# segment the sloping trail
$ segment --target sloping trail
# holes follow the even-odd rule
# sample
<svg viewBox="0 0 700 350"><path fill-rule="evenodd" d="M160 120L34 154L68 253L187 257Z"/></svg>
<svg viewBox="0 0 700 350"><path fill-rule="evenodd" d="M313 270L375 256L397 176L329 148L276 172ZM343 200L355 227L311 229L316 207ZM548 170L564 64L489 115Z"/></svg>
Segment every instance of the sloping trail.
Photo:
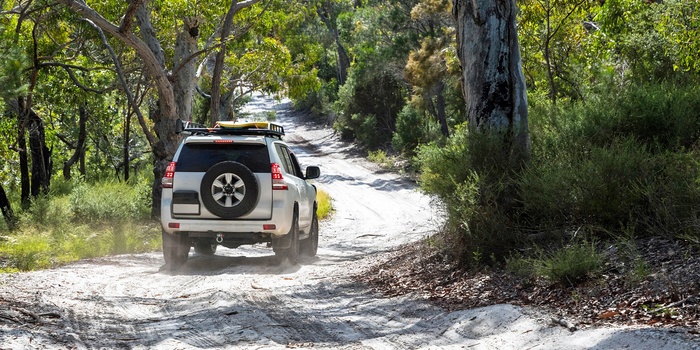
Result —
<svg viewBox="0 0 700 350"><path fill-rule="evenodd" d="M412 184L393 174L383 173L354 154L349 146L337 141L331 131L304 124L294 124L295 118L286 105L259 96L250 108L275 109L303 165L320 165L323 175L316 183L334 198L335 213L331 220L322 222L319 255L296 266L275 266L271 249L261 246L243 247L231 250L223 248L213 257L192 255L186 266L176 273L158 272L163 260L160 253L129 255L88 260L51 270L0 276L0 315L16 313L9 305L18 305L37 314L52 312L61 315L59 319L40 316L42 323L19 324L0 317L0 349L37 349L46 348L85 349L105 348L152 349L269 349L292 348L391 349L414 348L457 349L610 349L627 347L637 349L690 349L697 345L679 335L647 329L590 329L573 332L549 325L547 315L506 305L449 313L415 298L381 298L350 278L383 252L434 233L442 223L429 198L418 193Z"/></svg>

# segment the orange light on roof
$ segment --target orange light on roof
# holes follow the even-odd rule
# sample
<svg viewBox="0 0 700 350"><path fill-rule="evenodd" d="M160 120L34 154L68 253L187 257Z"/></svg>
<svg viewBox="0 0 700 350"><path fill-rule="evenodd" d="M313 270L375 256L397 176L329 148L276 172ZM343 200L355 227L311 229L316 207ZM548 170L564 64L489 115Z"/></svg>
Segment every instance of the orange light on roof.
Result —
<svg viewBox="0 0 700 350"><path fill-rule="evenodd" d="M214 143L222 143L229 144L234 142L233 140L227 139L224 139L220 140L214 140Z"/></svg>

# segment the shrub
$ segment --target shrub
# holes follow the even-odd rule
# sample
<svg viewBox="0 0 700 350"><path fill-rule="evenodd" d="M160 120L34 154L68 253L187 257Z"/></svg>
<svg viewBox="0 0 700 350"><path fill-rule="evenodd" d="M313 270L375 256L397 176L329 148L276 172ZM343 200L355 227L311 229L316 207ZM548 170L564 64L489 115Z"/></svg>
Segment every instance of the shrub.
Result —
<svg viewBox="0 0 700 350"><path fill-rule="evenodd" d="M510 152L505 149L499 137L469 133L465 125L457 127L453 135L444 146L433 144L419 147L417 158L422 171L420 178L421 188L427 193L436 195L444 202L448 217L447 229L457 257L464 263L482 259L473 257L493 257L497 260L501 260L521 242L522 233L517 228L516 214L519 203L515 189L518 170L517 164L510 164Z"/></svg>
<svg viewBox="0 0 700 350"><path fill-rule="evenodd" d="M105 220L143 219L147 218L150 210L145 204L141 195L140 186L132 186L126 183L115 181L114 182L107 181L92 185L83 185L76 187L71 196L71 205L76 218L84 221Z"/></svg>
<svg viewBox="0 0 700 350"><path fill-rule="evenodd" d="M574 285L596 275L600 272L602 265L602 258L598 252L594 243L584 241L579 244L575 243L571 245L557 250L550 254L542 254L535 265L537 273L556 283Z"/></svg>
<svg viewBox="0 0 700 350"><path fill-rule="evenodd" d="M672 89L663 84L621 87L613 94L591 96L585 101L562 103L554 107L535 93L531 101L530 123L533 143L531 160L524 167L510 160L512 156L497 137L468 132L465 126L458 127L444 146L434 144L419 147L417 158L422 170L420 181L423 190L438 197L444 202L448 216L448 230L457 255L465 261L494 254L497 260L510 256L510 251L521 246L526 235L534 233L550 239L561 240L571 227L606 237L626 229L635 236L654 234L681 237L695 241L700 240L700 160L697 141L700 136L700 89L678 86ZM565 274L561 278L552 264L549 274L560 281L577 277ZM551 259L565 259L565 254L581 253L575 250Z"/></svg>
<svg viewBox="0 0 700 350"><path fill-rule="evenodd" d="M37 226L41 228L60 228L69 225L74 216L70 203L67 196L56 196L52 197L47 195L43 195L38 197L33 198L29 207L20 214L20 226Z"/></svg>
<svg viewBox="0 0 700 350"><path fill-rule="evenodd" d="M694 149L700 121L700 95L695 87L677 87L673 91L663 84L630 87L607 95L592 97L587 103L575 103L565 108L546 106L535 97L531 118L533 134L533 155L531 163L520 179L520 196L523 201L523 220L543 228L547 226L584 226L608 233L627 226L639 234L698 235L697 222L700 193L697 184L700 177L699 156Z"/></svg>
<svg viewBox="0 0 700 350"><path fill-rule="evenodd" d="M428 134L424 126L426 117L413 108L409 105L406 105L397 116L396 125L396 130L392 137L392 144L395 150L410 155L414 155L419 144L424 143L428 141Z"/></svg>
<svg viewBox="0 0 700 350"><path fill-rule="evenodd" d="M383 71L369 71L361 69L351 70L345 84L339 88L338 97L334 107L338 114L338 118L334 126L344 138L356 138L364 147L375 148L391 140L396 117L405 103L403 85L393 75Z"/></svg>

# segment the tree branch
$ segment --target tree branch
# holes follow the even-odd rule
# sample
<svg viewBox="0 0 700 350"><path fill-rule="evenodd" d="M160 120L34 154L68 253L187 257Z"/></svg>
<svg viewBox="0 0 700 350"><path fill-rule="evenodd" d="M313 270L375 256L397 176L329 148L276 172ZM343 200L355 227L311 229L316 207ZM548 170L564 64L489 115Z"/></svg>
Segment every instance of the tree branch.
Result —
<svg viewBox="0 0 700 350"><path fill-rule="evenodd" d="M119 28L110 22L85 3L75 0L58 0L56 1L64 5L74 12L81 15L86 19L90 20L93 24L121 41L128 46L136 51L137 55L141 58L148 73L158 90L159 100L161 109L162 117L169 119L174 119L177 115L175 108L176 104L174 98L173 89L158 59L146 43L133 33L123 33L119 32Z"/></svg>
<svg viewBox="0 0 700 350"><path fill-rule="evenodd" d="M137 115L139 120L144 119L142 115L139 107L136 103L133 95L127 83L119 61L117 56L113 49L109 44L105 35L101 28L88 19L84 19L87 22L97 30L113 61L115 66L118 77L127 96L128 101ZM156 144L155 136L146 127L143 131L151 147L152 147ZM137 3L140 0L136 0Z"/></svg>
<svg viewBox="0 0 700 350"><path fill-rule="evenodd" d="M61 67L67 72L69 76L76 86L85 91L100 94L107 90L99 90L88 87L82 84L77 78L71 69L75 69L83 71L90 71L83 67L56 62L44 62L38 64L36 68L38 69L48 67Z"/></svg>
<svg viewBox="0 0 700 350"><path fill-rule="evenodd" d="M143 4L144 0L133 0L129 2L126 12L123 17L119 26L119 32L123 34L129 32L133 23L134 17L137 10L140 5Z"/></svg>

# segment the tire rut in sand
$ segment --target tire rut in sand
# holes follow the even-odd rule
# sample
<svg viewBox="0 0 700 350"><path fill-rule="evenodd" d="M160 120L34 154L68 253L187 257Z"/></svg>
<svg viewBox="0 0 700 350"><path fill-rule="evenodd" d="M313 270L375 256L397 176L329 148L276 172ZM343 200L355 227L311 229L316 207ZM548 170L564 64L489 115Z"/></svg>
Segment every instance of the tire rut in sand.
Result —
<svg viewBox="0 0 700 350"><path fill-rule="evenodd" d="M267 337L279 344L285 345L290 344L301 344L307 346L312 346L317 343L321 343L325 346L334 346L347 345L353 341L344 334L351 334L355 332L344 320L318 312L308 300L295 301L299 296L298 291L293 294L288 294L283 297L268 293L262 294L256 293L250 293L245 296L245 301L265 315L268 321L256 326L261 333L268 333Z"/></svg>

